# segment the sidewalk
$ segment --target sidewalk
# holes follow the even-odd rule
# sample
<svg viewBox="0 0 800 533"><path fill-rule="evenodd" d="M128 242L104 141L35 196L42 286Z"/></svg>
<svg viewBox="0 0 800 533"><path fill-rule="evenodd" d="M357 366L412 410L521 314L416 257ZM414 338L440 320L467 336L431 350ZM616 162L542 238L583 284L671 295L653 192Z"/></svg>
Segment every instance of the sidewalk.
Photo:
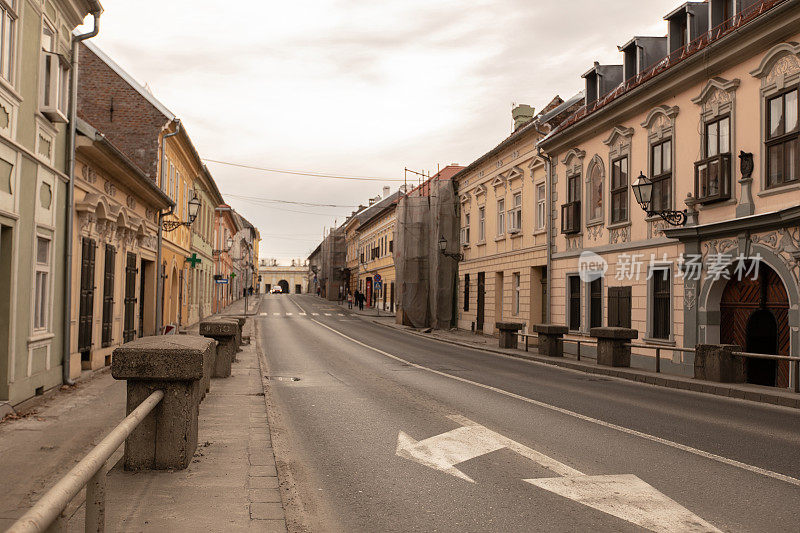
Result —
<svg viewBox="0 0 800 533"><path fill-rule="evenodd" d="M242 345L230 378L212 380L211 389L200 406L198 446L194 459L186 470L171 472L125 472L118 463L109 474L106 508L108 529L127 531L244 531L285 532L286 528L268 422L262 377L256 344ZM83 530L83 509L70 520L70 531ZM243 334L254 338L254 323L248 319Z"/></svg>
<svg viewBox="0 0 800 533"><path fill-rule="evenodd" d="M536 362L588 373L610 376L665 387L686 390L795 408L800 409L800 394L788 390L749 384L708 382L678 375L653 372L639 369L599 366L592 360L581 360L571 359L569 353L562 358L555 358L539 355L535 345L530 345L528 353L524 349L499 349L497 337L478 335L462 330L433 330L427 333L409 327L396 324L393 320L371 317L374 323L400 330L407 333L456 345L529 360Z"/></svg>
<svg viewBox="0 0 800 533"><path fill-rule="evenodd" d="M358 309L358 308L354 303L352 309L349 309L346 301L338 303L334 302L329 302L353 314L366 317L379 318L389 317L393 318L397 315L387 310L380 309L373 307L369 307L365 306L363 311Z"/></svg>

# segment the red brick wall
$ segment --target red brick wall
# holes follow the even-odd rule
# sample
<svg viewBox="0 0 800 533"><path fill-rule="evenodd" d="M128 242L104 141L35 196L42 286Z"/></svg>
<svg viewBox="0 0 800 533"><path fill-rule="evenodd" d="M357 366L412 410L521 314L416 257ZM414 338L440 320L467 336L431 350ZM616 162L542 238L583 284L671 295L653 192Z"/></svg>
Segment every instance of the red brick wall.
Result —
<svg viewBox="0 0 800 533"><path fill-rule="evenodd" d="M82 43L80 54L78 101L78 116L90 124L104 135L156 182L159 152L159 134L170 120L86 46Z"/></svg>

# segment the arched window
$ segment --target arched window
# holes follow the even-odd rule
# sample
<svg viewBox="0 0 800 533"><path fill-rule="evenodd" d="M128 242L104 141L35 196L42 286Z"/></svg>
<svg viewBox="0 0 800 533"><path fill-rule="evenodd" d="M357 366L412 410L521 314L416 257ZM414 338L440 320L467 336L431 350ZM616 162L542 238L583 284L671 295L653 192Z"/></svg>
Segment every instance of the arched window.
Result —
<svg viewBox="0 0 800 533"><path fill-rule="evenodd" d="M603 169L601 163L596 163L591 166L589 178L589 186L590 188L589 197L588 216L590 221L601 220L603 215Z"/></svg>

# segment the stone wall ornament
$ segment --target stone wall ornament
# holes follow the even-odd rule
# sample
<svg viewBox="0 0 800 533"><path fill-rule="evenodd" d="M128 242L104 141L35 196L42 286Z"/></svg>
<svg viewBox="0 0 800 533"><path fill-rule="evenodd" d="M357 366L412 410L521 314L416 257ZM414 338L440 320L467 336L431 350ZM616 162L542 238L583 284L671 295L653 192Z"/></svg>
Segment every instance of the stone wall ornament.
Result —
<svg viewBox="0 0 800 533"><path fill-rule="evenodd" d="M684 307L687 309L693 309L696 304L696 289L694 284L687 284L684 289Z"/></svg>
<svg viewBox="0 0 800 533"><path fill-rule="evenodd" d="M581 250L583 247L583 240L581 236L576 236L572 237L566 237L566 246L568 251L577 250Z"/></svg>
<svg viewBox="0 0 800 533"><path fill-rule="evenodd" d="M795 227L781 228L776 231L764 234L751 235L750 239L752 243L761 245L769 249L781 258L794 277L796 282L800 283L800 227L794 226Z"/></svg>
<svg viewBox="0 0 800 533"><path fill-rule="evenodd" d="M116 186L111 182L107 180L105 180L104 185L104 190L108 195L113 197L116 193Z"/></svg>
<svg viewBox="0 0 800 533"><path fill-rule="evenodd" d="M616 228L609 230L609 244L616 244L621 243L630 242L630 224L625 226Z"/></svg>
<svg viewBox="0 0 800 533"><path fill-rule="evenodd" d="M596 224L595 225L587 226L586 231L586 235L588 240L595 241L599 240L602 235L603 231L603 224Z"/></svg>
<svg viewBox="0 0 800 533"><path fill-rule="evenodd" d="M127 205L129 209L134 210L136 206L136 202L135 198L131 195L126 196L126 205Z"/></svg>

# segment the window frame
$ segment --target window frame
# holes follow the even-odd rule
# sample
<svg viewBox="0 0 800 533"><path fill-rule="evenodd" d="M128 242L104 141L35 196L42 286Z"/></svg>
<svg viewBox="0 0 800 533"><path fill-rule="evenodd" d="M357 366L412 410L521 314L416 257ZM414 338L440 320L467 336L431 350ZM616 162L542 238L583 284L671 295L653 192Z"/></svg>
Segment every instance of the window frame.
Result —
<svg viewBox="0 0 800 533"><path fill-rule="evenodd" d="M569 331L573 332L577 332L581 331L582 320L581 319L581 280L579 274L568 274L566 277L566 299L567 303L566 308L566 321ZM577 305L577 309L573 309L573 305Z"/></svg>
<svg viewBox="0 0 800 533"><path fill-rule="evenodd" d="M505 198L501 198L497 200L497 238L505 236Z"/></svg>
<svg viewBox="0 0 800 533"><path fill-rule="evenodd" d="M34 303L32 307L33 319L31 322L32 330L39 333L49 331L50 321L49 313L51 296L50 291L52 267L53 241L51 237L36 232L34 240L35 241L34 252L34 288L33 295ZM39 240L47 242L47 256L45 264L39 261Z"/></svg>
<svg viewBox="0 0 800 533"><path fill-rule="evenodd" d="M772 189L788 185L797 184L800 180L800 86L796 85L765 98L764 142L765 154L765 170L764 181L765 189ZM772 121L771 104L776 99L781 99L781 106L782 133L771 138L771 125ZM771 165L770 150L778 146L782 146L781 164L781 172L778 180L772 182L770 176ZM786 108L786 96L795 93L795 129L789 132L785 130ZM786 156L786 145L794 142L794 171L795 175L793 179L786 179L788 162Z"/></svg>
<svg viewBox="0 0 800 533"><path fill-rule="evenodd" d="M671 137L654 142L651 142L649 147L650 173L650 179L653 184L651 200L651 210L656 211L670 210L674 204L674 187L672 163L674 146ZM664 187L663 182L668 182L669 190L668 197L664 203L656 202L656 195L657 187ZM655 150L659 148L659 172L656 172L655 162L656 158ZM664 151L664 145L669 145L669 156L665 158ZM664 165L669 162L669 167L665 172Z"/></svg>
<svg viewBox="0 0 800 533"><path fill-rule="evenodd" d="M507 212L508 234L516 234L521 232L522 228L522 191L517 191L512 194L512 206Z"/></svg>
<svg viewBox="0 0 800 533"><path fill-rule="evenodd" d="M603 323L603 292L604 286L602 277L600 277L595 280L586 282L587 314L587 319L586 323L589 329L595 327L602 327ZM599 315L595 316L595 304L599 305L598 314ZM595 292L594 289L599 285L599 292ZM594 322L596 317L599 322Z"/></svg>
<svg viewBox="0 0 800 533"><path fill-rule="evenodd" d="M547 211L546 206L547 201L546 196L546 183L540 183L536 185L536 230L541 231L546 228L545 224Z"/></svg>
<svg viewBox="0 0 800 533"><path fill-rule="evenodd" d="M521 308L521 272L513 272L512 275L512 312L513 316L519 316Z"/></svg>
<svg viewBox="0 0 800 533"><path fill-rule="evenodd" d="M674 339L674 329L672 324L674 315L673 303L674 295L674 289L672 271L672 264L667 264L656 263L648 266L647 287L647 339L650 339L663 342L672 342ZM656 324L658 311L657 306L659 298L666 299L665 307L667 315L664 319L664 324ZM657 287L656 272L665 272L664 279L667 291L665 296L663 292L660 296L656 294Z"/></svg>
<svg viewBox="0 0 800 533"><path fill-rule="evenodd" d="M478 232L478 243L482 243L485 242L485 206L479 206Z"/></svg>
<svg viewBox="0 0 800 533"><path fill-rule="evenodd" d="M19 19L17 4L16 0L0 0L0 78L14 88L16 79L18 23Z"/></svg>
<svg viewBox="0 0 800 533"><path fill-rule="evenodd" d="M610 193L610 224L618 224L628 222L630 214L629 188L630 180L630 158L628 154L624 154L612 160L611 166ZM626 161L626 177L624 185L615 186L615 170L620 162ZM624 198L625 208L625 212L624 217L619 218L615 218L615 200L618 198ZM622 171L620 167L620 176Z"/></svg>

